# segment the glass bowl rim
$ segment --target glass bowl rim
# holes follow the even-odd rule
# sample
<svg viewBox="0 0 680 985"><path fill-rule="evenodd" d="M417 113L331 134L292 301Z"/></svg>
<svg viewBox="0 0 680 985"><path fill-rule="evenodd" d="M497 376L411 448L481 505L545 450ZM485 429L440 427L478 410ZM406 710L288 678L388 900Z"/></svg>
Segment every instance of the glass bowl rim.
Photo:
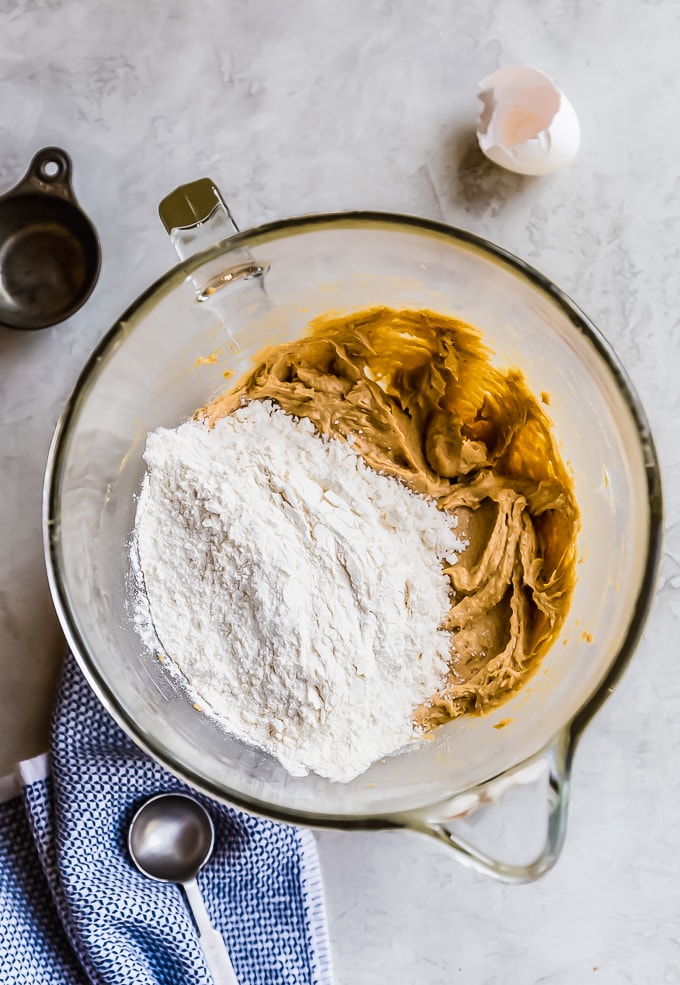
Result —
<svg viewBox="0 0 680 985"><path fill-rule="evenodd" d="M65 637L84 676L107 711L134 743L185 783L214 799L278 821L322 827L373 829L391 825L382 814L348 815L302 811L278 807L207 781L189 766L179 762L127 712L100 673L80 633L65 587L61 562L59 529L60 487L73 424L78 417L91 388L104 370L109 357L133 330L145 312L200 267L227 254L320 229L393 229L447 239L505 268L549 299L567 318L576 331L588 339L613 378L633 417L646 470L649 526L645 567L625 639L598 688L589 696L565 728L568 733L569 763L580 736L614 688L634 653L652 603L661 549L663 514L660 466L648 420L634 387L612 347L586 314L551 280L517 256L481 236L444 223L415 216L375 211L349 211L306 215L266 223L235 234L173 266L138 296L99 341L84 365L57 423L48 455L43 488L43 522L44 550L50 591ZM534 750L526 759L531 759L541 750Z"/></svg>

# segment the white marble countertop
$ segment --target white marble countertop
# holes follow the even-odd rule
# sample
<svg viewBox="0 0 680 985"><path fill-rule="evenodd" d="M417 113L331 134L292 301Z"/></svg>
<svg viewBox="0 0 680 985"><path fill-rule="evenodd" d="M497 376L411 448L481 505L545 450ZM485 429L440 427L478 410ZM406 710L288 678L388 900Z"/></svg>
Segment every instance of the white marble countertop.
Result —
<svg viewBox="0 0 680 985"><path fill-rule="evenodd" d="M419 213L473 230L528 259L572 295L607 335L630 372L652 420L666 483L667 533L657 601L639 651L619 688L591 727L577 754L569 835L563 855L553 873L531 887L503 887L463 869L440 846L416 835L323 833L320 840L338 985L402 982L559 985L680 983L680 684L676 651L680 630L680 437L680 331L680 130L678 126L680 6L675 0L560 0L480 0L466 5L439 0L353 0L325 1L126 0L0 0L0 191L13 185L41 145L62 144L73 156L76 193L99 230L103 249L102 275L91 301L59 328L28 335L0 330L0 775L15 759L43 748L50 700L62 647L44 576L40 522L41 482L47 448L59 411L87 354L120 311L174 259L155 212L158 200L178 183L207 174L219 182L242 226L297 213L358 207ZM583 151L572 167L549 179L521 179L484 164L471 139L477 81L498 65L530 63L554 76L571 98L583 122Z"/></svg>

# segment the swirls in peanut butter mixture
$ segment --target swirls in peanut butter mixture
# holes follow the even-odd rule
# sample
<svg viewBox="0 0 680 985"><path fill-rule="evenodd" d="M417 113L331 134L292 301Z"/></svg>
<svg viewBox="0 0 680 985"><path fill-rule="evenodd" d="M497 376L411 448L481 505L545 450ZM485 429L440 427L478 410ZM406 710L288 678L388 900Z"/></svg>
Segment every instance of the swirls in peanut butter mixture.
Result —
<svg viewBox="0 0 680 985"><path fill-rule="evenodd" d="M451 606L444 628L451 632L451 657L447 680L429 702L415 710L415 722L428 729L464 714L480 714L500 704L526 682L557 635L569 606L574 581L579 514L570 477L558 452L549 421L518 369L495 369L479 332L469 325L433 312L376 308L341 316L326 315L312 322L304 338L261 351L255 368L232 390L198 411L210 425L248 399L269 399L289 414L310 419L321 434L349 438L369 467L400 479L413 491L436 500L438 508L458 517L457 532L468 545L456 564L445 569L451 581Z"/></svg>

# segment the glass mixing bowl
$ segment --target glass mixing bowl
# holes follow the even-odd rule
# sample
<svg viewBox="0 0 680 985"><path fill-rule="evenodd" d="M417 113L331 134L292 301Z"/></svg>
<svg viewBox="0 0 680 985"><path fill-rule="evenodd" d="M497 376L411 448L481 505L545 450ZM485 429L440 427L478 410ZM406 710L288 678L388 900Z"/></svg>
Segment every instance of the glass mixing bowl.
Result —
<svg viewBox="0 0 680 985"><path fill-rule="evenodd" d="M515 257L469 233L421 219L386 214L354 213L302 217L237 234L214 186L205 179L168 197L161 212L183 261L148 289L121 317L90 356L58 424L48 462L44 500L46 554L52 592L65 634L87 679L107 709L137 744L194 788L255 813L290 822L346 828L413 828L441 838L467 863L511 881L533 879L553 865L564 839L569 775L576 741L622 672L638 640L653 592L661 530L661 494L658 464L647 421L627 376L605 340L584 314L554 285ZM175 427L247 369L262 345L298 337L312 318L327 311L343 312L377 305L435 309L481 328L499 366L520 366L534 392L548 391L556 437L572 470L582 516L577 583L566 624L534 677L512 700L485 717L458 719L343 785L314 776L293 779L274 759L239 742L194 708L181 682L144 648L132 624L128 548L144 465L142 457L146 433L160 426Z"/></svg>

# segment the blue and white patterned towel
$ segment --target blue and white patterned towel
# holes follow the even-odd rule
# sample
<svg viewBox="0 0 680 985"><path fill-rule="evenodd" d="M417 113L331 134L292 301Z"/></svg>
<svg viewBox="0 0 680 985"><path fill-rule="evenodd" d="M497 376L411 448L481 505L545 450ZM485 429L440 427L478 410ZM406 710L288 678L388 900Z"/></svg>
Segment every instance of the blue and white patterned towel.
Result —
<svg viewBox="0 0 680 985"><path fill-rule="evenodd" d="M208 985L212 982L185 899L176 885L155 883L138 873L126 855L127 824L144 799L160 791L186 790L182 784L136 748L102 708L69 655L66 662L53 724L50 755L19 764L20 782L0 781L0 981L5 985L114 985ZM223 933L240 985L331 985L331 974L322 887L313 835L307 831L255 818L199 797L213 816L216 832L215 853L197 878L212 922Z"/></svg>

